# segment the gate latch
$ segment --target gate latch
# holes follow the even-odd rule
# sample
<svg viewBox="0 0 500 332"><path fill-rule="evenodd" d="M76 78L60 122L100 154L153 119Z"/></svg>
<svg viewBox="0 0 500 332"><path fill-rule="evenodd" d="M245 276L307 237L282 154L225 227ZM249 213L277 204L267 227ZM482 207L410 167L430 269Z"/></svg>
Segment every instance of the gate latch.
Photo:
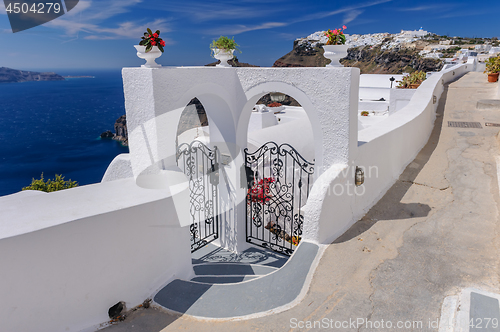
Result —
<svg viewBox="0 0 500 332"><path fill-rule="evenodd" d="M210 170L209 169L210 182L212 185L217 186L219 183L219 167L218 163L212 163Z"/></svg>

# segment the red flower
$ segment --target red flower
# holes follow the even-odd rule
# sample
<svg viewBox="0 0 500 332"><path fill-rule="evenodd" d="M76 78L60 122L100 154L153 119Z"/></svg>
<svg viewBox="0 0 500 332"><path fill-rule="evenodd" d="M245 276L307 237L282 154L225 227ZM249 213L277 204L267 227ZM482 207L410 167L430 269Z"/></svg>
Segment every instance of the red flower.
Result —
<svg viewBox="0 0 500 332"><path fill-rule="evenodd" d="M153 36L149 35L149 39L150 38Z"/></svg>
<svg viewBox="0 0 500 332"><path fill-rule="evenodd" d="M345 29L347 28L344 24L342 28Z"/></svg>
<svg viewBox="0 0 500 332"><path fill-rule="evenodd" d="M158 34L156 33L153 34L154 38L158 38Z"/></svg>
<svg viewBox="0 0 500 332"><path fill-rule="evenodd" d="M153 39L151 42L151 45L155 46L156 44L156 43Z"/></svg>
<svg viewBox="0 0 500 332"><path fill-rule="evenodd" d="M163 48L165 45L165 41L162 40L160 43L160 44Z"/></svg>

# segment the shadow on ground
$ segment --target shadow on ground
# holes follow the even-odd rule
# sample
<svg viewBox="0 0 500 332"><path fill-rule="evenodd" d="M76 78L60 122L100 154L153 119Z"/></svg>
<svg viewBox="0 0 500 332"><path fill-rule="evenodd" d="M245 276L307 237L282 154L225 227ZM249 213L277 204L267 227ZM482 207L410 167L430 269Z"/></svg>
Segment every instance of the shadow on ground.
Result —
<svg viewBox="0 0 500 332"><path fill-rule="evenodd" d="M436 113L437 115L433 130L427 143L419 153L415 159L416 163L410 163L396 182L370 211L337 239L332 243L340 243L348 241L367 231L380 220L393 220L426 217L432 209L428 204L412 203L406 204L401 201L411 186L415 184L414 181L427 163L437 146L442 130L444 110L448 93L448 85L445 85ZM391 206L391 210L376 211L378 205L383 206ZM370 218L373 213L378 218Z"/></svg>

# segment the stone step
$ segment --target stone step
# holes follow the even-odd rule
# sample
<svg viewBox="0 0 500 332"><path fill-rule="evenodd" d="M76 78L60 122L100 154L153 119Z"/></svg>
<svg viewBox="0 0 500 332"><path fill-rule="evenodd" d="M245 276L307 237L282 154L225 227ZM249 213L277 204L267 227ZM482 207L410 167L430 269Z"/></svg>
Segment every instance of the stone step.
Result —
<svg viewBox="0 0 500 332"><path fill-rule="evenodd" d="M482 99L484 100L479 100L477 103L477 109L482 109L486 110L491 109L500 109L500 100L498 99Z"/></svg>
<svg viewBox="0 0 500 332"><path fill-rule="evenodd" d="M201 318L224 318L245 317L282 307L292 302L298 297L307 281L312 275L312 265L319 252L319 246L313 243L302 241L294 253L283 267L273 273L249 280L245 282L221 284L212 284L176 279L159 291L154 297L155 303L171 311ZM194 266L200 270L213 268L214 263L207 266L202 265ZM219 269L231 264L220 264ZM253 270L256 266L250 266Z"/></svg>
<svg viewBox="0 0 500 332"><path fill-rule="evenodd" d="M220 284L237 283L245 281L252 280L259 277L260 276L203 276L199 277L196 277L190 280L193 281L202 283L213 284Z"/></svg>
<svg viewBox="0 0 500 332"><path fill-rule="evenodd" d="M251 276L258 275L256 276L266 275L277 270L277 268L268 266L247 264L229 263L209 263L205 264L199 264L193 266L194 271L197 276Z"/></svg>

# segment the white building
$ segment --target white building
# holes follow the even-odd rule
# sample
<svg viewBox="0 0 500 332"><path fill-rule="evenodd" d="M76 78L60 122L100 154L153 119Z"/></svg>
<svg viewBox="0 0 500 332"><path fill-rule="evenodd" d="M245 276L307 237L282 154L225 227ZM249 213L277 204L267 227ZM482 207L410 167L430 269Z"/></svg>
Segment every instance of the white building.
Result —
<svg viewBox="0 0 500 332"><path fill-rule="evenodd" d="M248 219L248 164L255 160L246 156L251 138L289 142L308 153L314 161L309 193L300 204L286 210L291 212L302 237L297 252L303 244L329 244L345 232L380 199L427 142L433 129L439 100L446 84L475 69L473 64L460 64L430 76L418 89L394 98L389 75L361 78L358 68L225 68L201 67L126 68L122 70L123 77L130 153L117 156L109 166L101 183L50 193L26 191L0 198L0 265L2 269L0 316L3 331L88 331L109 320L108 309L119 301L132 308L155 296L163 287L176 279L189 280L194 274L191 256L193 238L197 233L191 218L195 213L214 206L189 199L204 192L197 179L207 179L218 189L209 193L219 198L215 215L220 217L220 237L213 243L237 253L253 245L247 243L246 227L259 227L256 219ZM180 168L176 136L179 120L185 107L195 96L203 104L209 121L209 136L203 136L212 152L205 155L213 166L207 169L192 166L194 159L188 157L189 175ZM302 109L286 109L283 115L262 115L252 111L257 101L270 92L280 92L291 96L301 104ZM360 124L359 107L361 94L366 107L376 107L379 115L376 120ZM261 177L280 176L282 163L273 159L274 169L262 169ZM287 194L303 186L302 175L296 177ZM365 169L364 183L354 186L357 173ZM394 116L383 110L391 105L387 98L395 100ZM250 123L262 128L249 132ZM291 288L284 280L281 286L286 290ZM291 130L281 130L279 126L290 126ZM260 282L257 278L244 283Z"/></svg>
<svg viewBox="0 0 500 332"><path fill-rule="evenodd" d="M401 30L401 35L405 38L409 38L422 37L427 35L430 33L427 31L423 30L422 26L419 30Z"/></svg>

